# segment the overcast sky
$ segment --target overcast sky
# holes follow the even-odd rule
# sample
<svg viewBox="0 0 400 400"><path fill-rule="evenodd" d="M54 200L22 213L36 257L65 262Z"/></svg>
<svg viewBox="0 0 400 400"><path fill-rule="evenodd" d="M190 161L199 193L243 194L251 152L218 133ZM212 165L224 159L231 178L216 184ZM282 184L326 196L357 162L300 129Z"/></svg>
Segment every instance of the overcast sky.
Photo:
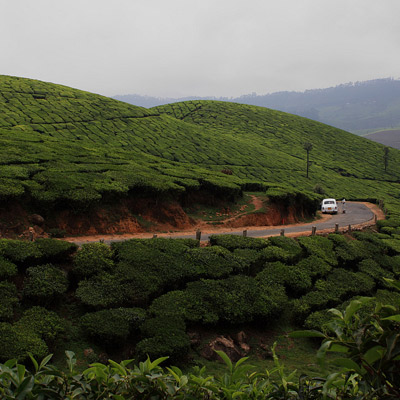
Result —
<svg viewBox="0 0 400 400"><path fill-rule="evenodd" d="M302 91L308 89L328 87L343 83L389 77L400 78L400 0L64 0L0 0L0 74L28 77L61 84L109 96L120 94L137 94L161 97L201 96L221 96L234 97L254 92L261 94L287 90Z"/></svg>

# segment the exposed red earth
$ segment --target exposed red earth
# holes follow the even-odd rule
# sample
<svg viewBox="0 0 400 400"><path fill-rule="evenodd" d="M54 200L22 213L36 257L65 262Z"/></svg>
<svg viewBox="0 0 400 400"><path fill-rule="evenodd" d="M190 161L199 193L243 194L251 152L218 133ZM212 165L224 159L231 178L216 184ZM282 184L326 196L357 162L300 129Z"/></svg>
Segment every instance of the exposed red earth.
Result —
<svg viewBox="0 0 400 400"><path fill-rule="evenodd" d="M214 223L197 218L190 217L185 211L181 204L176 201L163 202L152 199L129 200L125 199L112 207L96 206L87 211L78 213L66 210L51 215L52 223L49 227L48 221L40 215L28 212L21 204L15 203L10 204L0 210L0 236L8 238L26 238L35 237L48 237L52 227L66 232L66 240L80 242L85 242L103 240L122 240L132 238L149 238L156 234L161 237L172 237L194 235L200 230L204 234L228 233L239 230L256 231L264 230L269 227L282 228L289 228L295 226L309 225L313 221L300 210L293 208L285 209L276 205L266 204L266 200L252 194L250 203L234 211L230 211L228 207L221 205L221 212L217 212L218 222ZM367 206L376 216L376 219L384 219L384 215L377 205L366 203L361 203ZM326 214L322 215L318 212L317 217L314 221L319 224L330 220L333 216ZM287 236L300 236L301 232L293 234L288 232ZM246 207L253 206L251 212L247 212ZM375 221L366 221L367 226Z"/></svg>
<svg viewBox="0 0 400 400"><path fill-rule="evenodd" d="M277 213L275 209L269 217L261 214L258 219L253 219L257 224L252 225L240 224L236 221L232 225L232 219L228 218L225 223L216 227L212 227L203 222L198 222L195 226L185 230L173 231L166 233L159 233L155 231L151 233L127 233L115 235L93 235L81 237L68 237L64 239L70 241L80 244L93 241L103 241L108 242L132 239L133 238L150 238L154 235L167 238L195 236L197 231L202 231L202 239L207 240L208 235L215 234L224 234L237 233L238 229L249 232L249 236L262 237L266 237L276 235L278 230L285 229L287 232L285 236L294 237L310 235L310 221L306 222L298 222L293 214L288 220L289 224L263 224L269 219L282 220L282 214ZM367 228L375 225L376 220L385 219L384 213L377 205L365 202L360 203L353 203L355 205L361 204L371 211L371 217L363 222L352 225L352 229L359 230ZM347 214L339 214L335 216L318 212L317 217L311 224L323 227L325 223L329 223L334 217L344 218ZM318 230L318 234L326 234L334 231L333 227ZM347 231L349 224L342 224L339 231ZM292 228L296 232L289 232ZM241 221L247 221L246 217ZM352 203L348 203L351 208Z"/></svg>

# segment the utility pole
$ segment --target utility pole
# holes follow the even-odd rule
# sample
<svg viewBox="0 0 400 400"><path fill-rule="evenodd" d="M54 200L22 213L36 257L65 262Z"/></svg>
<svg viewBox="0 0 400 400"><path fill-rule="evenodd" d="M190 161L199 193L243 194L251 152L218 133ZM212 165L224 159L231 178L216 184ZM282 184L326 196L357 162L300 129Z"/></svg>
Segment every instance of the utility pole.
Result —
<svg viewBox="0 0 400 400"><path fill-rule="evenodd" d="M384 169L386 173L387 171L389 155L389 147L384 147Z"/></svg>
<svg viewBox="0 0 400 400"><path fill-rule="evenodd" d="M311 143L307 142L306 142L303 147L306 151L307 153L307 162L306 177L309 178L309 169L310 163L309 158L309 154L313 147Z"/></svg>

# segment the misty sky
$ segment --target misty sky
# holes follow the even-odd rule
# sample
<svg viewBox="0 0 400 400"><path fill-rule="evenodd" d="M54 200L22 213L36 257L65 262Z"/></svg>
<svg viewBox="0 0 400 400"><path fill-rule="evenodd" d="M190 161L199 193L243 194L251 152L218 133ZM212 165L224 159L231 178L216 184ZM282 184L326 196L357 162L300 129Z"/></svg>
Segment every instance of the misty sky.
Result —
<svg viewBox="0 0 400 400"><path fill-rule="evenodd" d="M221 96L234 97L254 92L263 94L286 90L302 91L308 89L328 87L343 83L389 77L400 78L400 0L136 0L0 0L0 74L28 77L61 84L109 96L120 94L137 94L161 97L204 96Z"/></svg>

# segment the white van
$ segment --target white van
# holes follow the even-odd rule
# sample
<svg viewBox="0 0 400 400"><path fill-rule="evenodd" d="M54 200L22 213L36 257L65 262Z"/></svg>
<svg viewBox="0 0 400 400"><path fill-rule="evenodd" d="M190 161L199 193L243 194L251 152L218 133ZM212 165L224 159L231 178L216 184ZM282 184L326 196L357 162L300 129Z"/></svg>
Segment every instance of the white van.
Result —
<svg viewBox="0 0 400 400"><path fill-rule="evenodd" d="M335 199L329 198L328 199L324 199L321 204L321 209L322 213L327 213L336 214L338 211L338 207Z"/></svg>

